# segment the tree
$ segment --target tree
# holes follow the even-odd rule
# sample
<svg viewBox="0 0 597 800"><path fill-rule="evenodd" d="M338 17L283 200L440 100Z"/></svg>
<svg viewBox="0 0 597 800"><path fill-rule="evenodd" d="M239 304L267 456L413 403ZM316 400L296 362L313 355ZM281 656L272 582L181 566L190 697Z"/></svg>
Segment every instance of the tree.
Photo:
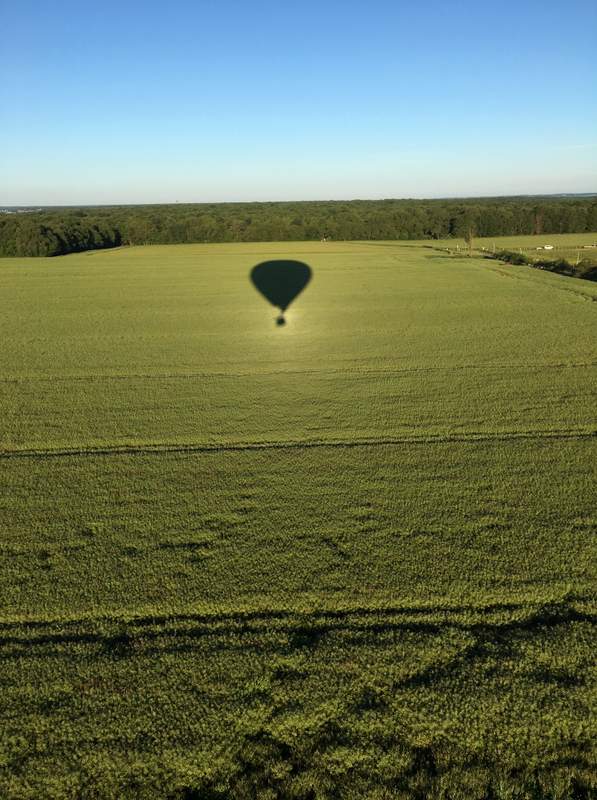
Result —
<svg viewBox="0 0 597 800"><path fill-rule="evenodd" d="M469 223L466 228L464 232L464 239L469 251L469 256L472 256L473 243L475 234L475 228L473 223Z"/></svg>
<svg viewBox="0 0 597 800"><path fill-rule="evenodd" d="M452 238L464 240L471 255L474 237L488 237L520 234L597 231L597 205L595 198L573 199L544 197L535 199L497 198L466 200L436 200L324 201L249 203L191 204L26 211L20 213L0 212L0 256L47 256L126 244L152 244L157 243L307 240L316 241L325 236L335 240Z"/></svg>

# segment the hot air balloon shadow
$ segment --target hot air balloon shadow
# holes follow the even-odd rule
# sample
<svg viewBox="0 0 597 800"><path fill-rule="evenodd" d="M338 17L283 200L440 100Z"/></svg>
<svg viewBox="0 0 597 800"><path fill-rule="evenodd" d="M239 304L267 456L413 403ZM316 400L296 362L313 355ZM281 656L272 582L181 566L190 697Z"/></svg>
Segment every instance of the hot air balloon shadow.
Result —
<svg viewBox="0 0 597 800"><path fill-rule="evenodd" d="M286 321L284 314L290 304L308 284L312 276L312 270L308 265L302 262L291 260L273 260L260 263L251 270L250 279L255 287L271 304L279 309L281 313L276 320L276 325L284 325Z"/></svg>

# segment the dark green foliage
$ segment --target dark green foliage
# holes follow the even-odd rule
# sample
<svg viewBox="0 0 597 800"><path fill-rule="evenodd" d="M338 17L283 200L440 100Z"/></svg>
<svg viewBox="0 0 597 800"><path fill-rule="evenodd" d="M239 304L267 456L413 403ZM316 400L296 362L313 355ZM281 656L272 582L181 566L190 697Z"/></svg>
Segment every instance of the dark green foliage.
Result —
<svg viewBox="0 0 597 800"><path fill-rule="evenodd" d="M510 198L462 200L311 201L304 202L203 204L46 209L40 212L23 214L0 214L0 256L50 256L85 250L127 245L203 242L297 241L326 239L343 240L402 240L466 238L474 232L475 237L534 234L587 232L597 230L597 202L594 197L583 199L545 198Z"/></svg>
<svg viewBox="0 0 597 800"><path fill-rule="evenodd" d="M531 259L528 256L521 252L518 253L514 251L503 250L496 252L494 257L497 259L513 265L529 265L533 263Z"/></svg>
<svg viewBox="0 0 597 800"><path fill-rule="evenodd" d="M517 265L525 265L567 276L580 278L588 280L597 281L597 268L594 263L587 259L574 264L563 258L541 259L532 259L526 253L506 250L502 250L495 253L492 257L510 264Z"/></svg>
<svg viewBox="0 0 597 800"><path fill-rule="evenodd" d="M107 220L75 211L61 212L52 212L48 211L34 214L0 214L0 256L53 256L88 250L119 246L121 242L120 232Z"/></svg>
<svg viewBox="0 0 597 800"><path fill-rule="evenodd" d="M581 260L576 266L577 273L576 274L577 277L583 278L588 280L597 281L597 267L594 263L587 259L585 260Z"/></svg>

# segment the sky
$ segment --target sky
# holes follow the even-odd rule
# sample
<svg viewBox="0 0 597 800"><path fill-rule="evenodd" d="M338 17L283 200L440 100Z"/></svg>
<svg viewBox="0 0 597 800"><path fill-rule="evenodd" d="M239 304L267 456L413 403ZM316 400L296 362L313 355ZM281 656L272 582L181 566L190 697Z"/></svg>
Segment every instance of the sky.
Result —
<svg viewBox="0 0 597 800"><path fill-rule="evenodd" d="M17 0L0 0L0 205L44 205L273 200L479 196L597 191L597 3L593 0L503 0L496 2L461 0L250 0Z"/></svg>

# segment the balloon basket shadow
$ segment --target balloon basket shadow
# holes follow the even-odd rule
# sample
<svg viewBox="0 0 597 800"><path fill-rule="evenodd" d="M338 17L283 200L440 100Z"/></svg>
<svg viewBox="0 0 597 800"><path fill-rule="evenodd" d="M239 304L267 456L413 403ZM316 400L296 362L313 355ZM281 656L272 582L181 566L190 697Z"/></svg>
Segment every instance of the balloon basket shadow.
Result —
<svg viewBox="0 0 597 800"><path fill-rule="evenodd" d="M276 319L275 324L278 326L282 326L286 324L286 320L283 314L280 314Z"/></svg>

